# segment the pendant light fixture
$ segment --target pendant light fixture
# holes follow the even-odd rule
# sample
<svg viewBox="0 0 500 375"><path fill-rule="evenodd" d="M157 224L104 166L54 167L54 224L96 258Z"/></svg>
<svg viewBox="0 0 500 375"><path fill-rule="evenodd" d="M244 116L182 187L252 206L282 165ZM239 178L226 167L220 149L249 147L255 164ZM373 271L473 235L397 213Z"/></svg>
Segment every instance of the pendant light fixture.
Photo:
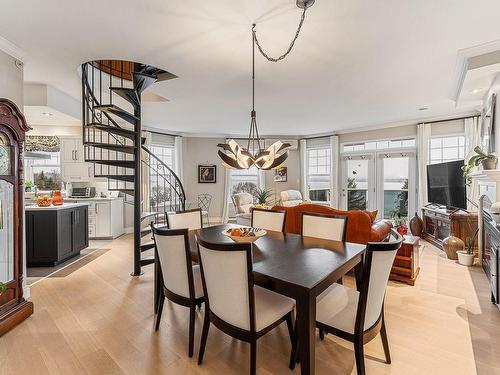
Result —
<svg viewBox="0 0 500 375"><path fill-rule="evenodd" d="M259 51L268 61L277 62L285 58L291 51L298 37L305 18L305 13L308 8L314 4L314 0L297 0L296 3L299 8L303 10L301 18L295 36L284 54L276 58L270 57L265 53L260 45L256 35L255 24L252 25L252 100L251 121L249 133L247 141L247 147L245 148L238 144L234 139L230 139L227 143L222 144L218 144L219 149L218 154L226 168L237 169L248 169L254 165L258 168L263 170L276 169L280 167L288 157L288 153L287 149L291 146L289 143L284 143L278 140L265 149L264 142L259 135L256 119L255 102L255 45L257 44Z"/></svg>

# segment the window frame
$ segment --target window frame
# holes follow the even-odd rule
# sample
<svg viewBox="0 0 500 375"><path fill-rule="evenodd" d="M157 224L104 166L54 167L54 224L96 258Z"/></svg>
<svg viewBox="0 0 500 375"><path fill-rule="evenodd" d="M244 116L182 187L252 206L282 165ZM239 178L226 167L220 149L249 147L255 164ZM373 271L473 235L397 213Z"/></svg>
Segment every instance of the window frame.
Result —
<svg viewBox="0 0 500 375"><path fill-rule="evenodd" d="M452 134L446 135L441 135L431 136L428 141L428 154L427 165L436 164L455 161L465 159L466 138L464 133L456 133ZM456 148L457 150L458 157L453 159L443 159L443 149L454 149ZM457 138L458 144L457 146L443 146L443 138ZM441 155L440 159L432 159L432 150L437 150L441 150ZM441 143L440 147L432 147L432 140L436 139L440 139ZM460 145L460 138L463 138L463 145ZM460 152L462 148L463 150L462 158Z"/></svg>
<svg viewBox="0 0 500 375"><path fill-rule="evenodd" d="M311 200L312 203L318 204L329 205L332 200L331 194L332 186L332 158L331 147L330 145L324 146L306 147L306 161L305 165L306 171L305 175L306 179L306 195L305 199ZM311 186L310 179L311 176L328 179L327 180L328 187L324 189L314 189L317 190L325 190L327 199L325 200L314 200L310 199ZM316 155L316 164L313 166L310 163L311 159L309 153L314 151L318 151L322 150L326 151L326 155L322 156ZM312 167L316 168L316 172L318 167L325 167L328 173L310 173L310 168ZM320 157L324 161L325 159L326 163L319 164Z"/></svg>

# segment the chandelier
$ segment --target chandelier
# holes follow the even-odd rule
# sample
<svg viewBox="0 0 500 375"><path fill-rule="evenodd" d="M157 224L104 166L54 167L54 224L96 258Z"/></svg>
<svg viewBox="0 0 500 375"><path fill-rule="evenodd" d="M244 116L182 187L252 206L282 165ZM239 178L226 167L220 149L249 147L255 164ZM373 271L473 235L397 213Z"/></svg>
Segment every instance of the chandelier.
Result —
<svg viewBox="0 0 500 375"><path fill-rule="evenodd" d="M227 143L218 144L219 149L218 154L221 159L224 167L234 169L248 169L253 166L263 170L276 169L280 167L288 157L288 149L291 145L278 140L267 148L264 148L264 141L260 138L256 121L255 100L255 45L257 45L259 51L268 61L277 62L285 58L291 51L298 37L305 18L305 13L308 8L314 4L314 0L297 0L296 3L299 8L303 10L302 15L296 33L287 50L283 54L276 58L271 57L264 52L257 38L255 28L255 24L252 25L252 104L250 128L246 148L237 143L234 139L230 139Z"/></svg>

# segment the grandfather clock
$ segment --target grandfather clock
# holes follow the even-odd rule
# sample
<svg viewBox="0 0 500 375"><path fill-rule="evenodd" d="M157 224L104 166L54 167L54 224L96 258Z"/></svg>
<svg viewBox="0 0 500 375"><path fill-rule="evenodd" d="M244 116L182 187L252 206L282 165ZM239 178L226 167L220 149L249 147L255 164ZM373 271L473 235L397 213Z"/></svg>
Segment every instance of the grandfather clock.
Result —
<svg viewBox="0 0 500 375"><path fill-rule="evenodd" d="M0 337L33 313L33 304L23 299L23 212L24 208L23 185L23 152L25 136L25 132L29 129L23 115L14 103L4 98L0 98L0 281L8 288L0 294Z"/></svg>

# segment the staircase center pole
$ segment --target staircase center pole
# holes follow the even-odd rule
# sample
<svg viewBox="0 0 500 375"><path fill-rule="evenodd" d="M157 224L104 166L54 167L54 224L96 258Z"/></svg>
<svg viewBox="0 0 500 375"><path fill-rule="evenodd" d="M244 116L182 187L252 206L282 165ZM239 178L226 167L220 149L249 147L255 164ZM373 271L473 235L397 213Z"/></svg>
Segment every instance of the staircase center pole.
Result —
<svg viewBox="0 0 500 375"><path fill-rule="evenodd" d="M135 123L135 140L134 163L135 161L134 172L135 176L134 183L134 270L131 276L138 276L142 275L140 260L141 258L141 252L140 248L141 240L141 201L142 195L141 188L142 184L141 171L141 161L142 157L141 152L142 135L141 116L141 93L137 92L139 103L140 104L135 106L134 114L138 119Z"/></svg>

